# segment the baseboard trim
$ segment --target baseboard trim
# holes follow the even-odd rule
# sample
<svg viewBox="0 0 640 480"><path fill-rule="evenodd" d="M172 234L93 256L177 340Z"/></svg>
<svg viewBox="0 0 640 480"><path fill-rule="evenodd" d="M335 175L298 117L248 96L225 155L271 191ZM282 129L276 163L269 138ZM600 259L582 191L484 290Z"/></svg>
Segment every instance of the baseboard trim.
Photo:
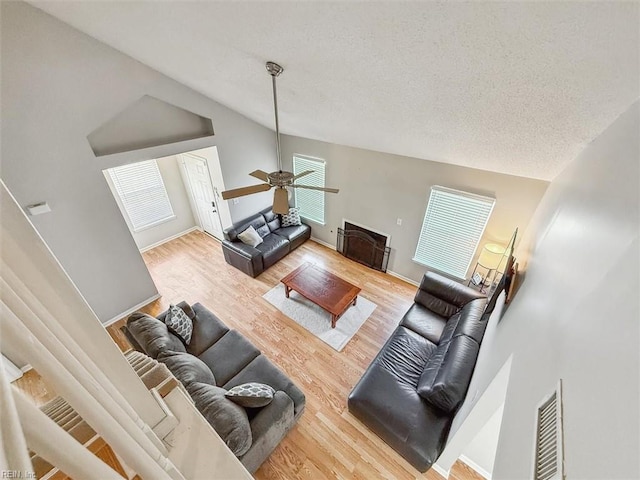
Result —
<svg viewBox="0 0 640 480"><path fill-rule="evenodd" d="M109 320L103 323L103 325L105 328L136 311L161 297L159 293L150 297L146 300L117 315Z"/></svg>
<svg viewBox="0 0 640 480"><path fill-rule="evenodd" d="M20 368L20 369L23 373L23 374L28 372L29 371L33 369L34 368L30 365L32 364L26 364L26 365Z"/></svg>
<svg viewBox="0 0 640 480"><path fill-rule="evenodd" d="M459 460L466 464L466 465L472 469L477 473L483 477L488 480L491 480L491 474L478 465L470 459L464 455L460 455Z"/></svg>
<svg viewBox="0 0 640 480"><path fill-rule="evenodd" d="M196 226L186 230L149 245L138 250L142 253L157 247L172 240L176 239L182 236L192 232L196 230L201 230Z"/></svg>
<svg viewBox="0 0 640 480"><path fill-rule="evenodd" d="M446 470L445 470L436 463L435 463L430 467L434 470L443 477L443 478L448 479L450 471Z"/></svg>
<svg viewBox="0 0 640 480"><path fill-rule="evenodd" d="M395 272L389 270L388 269L386 273L397 278L417 287L420 283L413 280L409 278Z"/></svg>
<svg viewBox="0 0 640 480"><path fill-rule="evenodd" d="M310 237L310 241L311 240L321 245L331 249L334 250L336 250L336 246L319 239L314 237Z"/></svg>

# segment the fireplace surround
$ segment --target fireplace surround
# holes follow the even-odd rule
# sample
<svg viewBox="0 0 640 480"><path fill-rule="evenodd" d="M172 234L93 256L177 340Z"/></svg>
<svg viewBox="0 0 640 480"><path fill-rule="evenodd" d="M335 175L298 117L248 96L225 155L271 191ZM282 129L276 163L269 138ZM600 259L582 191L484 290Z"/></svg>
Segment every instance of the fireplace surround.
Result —
<svg viewBox="0 0 640 480"><path fill-rule="evenodd" d="M386 272L390 253L390 247L386 246L388 237L383 234L372 231L364 227L345 221L344 222L344 228L338 228L337 243L337 251L346 257L379 271Z"/></svg>

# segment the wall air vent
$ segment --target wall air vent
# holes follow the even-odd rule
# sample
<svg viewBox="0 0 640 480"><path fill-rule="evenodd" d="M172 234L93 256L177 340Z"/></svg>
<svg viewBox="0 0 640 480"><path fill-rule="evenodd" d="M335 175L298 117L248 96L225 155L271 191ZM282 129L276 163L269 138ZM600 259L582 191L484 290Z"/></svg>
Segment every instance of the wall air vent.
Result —
<svg viewBox="0 0 640 480"><path fill-rule="evenodd" d="M536 414L536 431L534 472L533 479L538 480L564 480L563 438L562 415L562 384L560 380L557 387L553 393L543 399L538 406Z"/></svg>

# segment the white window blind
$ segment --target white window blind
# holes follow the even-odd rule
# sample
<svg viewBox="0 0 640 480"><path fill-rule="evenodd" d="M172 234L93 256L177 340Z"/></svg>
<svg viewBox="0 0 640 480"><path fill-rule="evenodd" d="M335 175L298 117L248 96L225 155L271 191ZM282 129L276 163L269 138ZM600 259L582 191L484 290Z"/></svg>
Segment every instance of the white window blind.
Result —
<svg viewBox="0 0 640 480"><path fill-rule="evenodd" d="M134 231L139 231L153 226L173 218L174 213L155 159L113 168L108 170L117 193L121 200Z"/></svg>
<svg viewBox="0 0 640 480"><path fill-rule="evenodd" d="M495 199L438 186L433 186L430 195L414 258L416 262L461 279L464 279L483 233L495 203Z"/></svg>
<svg viewBox="0 0 640 480"><path fill-rule="evenodd" d="M324 225L325 199L325 192L321 191L306 189L294 188L295 204L299 209L301 216L305 218ZM302 177L295 183L318 187L325 187L325 162L320 159L312 159L307 157L297 156L293 156L293 173L296 175L308 170L314 171L311 173Z"/></svg>

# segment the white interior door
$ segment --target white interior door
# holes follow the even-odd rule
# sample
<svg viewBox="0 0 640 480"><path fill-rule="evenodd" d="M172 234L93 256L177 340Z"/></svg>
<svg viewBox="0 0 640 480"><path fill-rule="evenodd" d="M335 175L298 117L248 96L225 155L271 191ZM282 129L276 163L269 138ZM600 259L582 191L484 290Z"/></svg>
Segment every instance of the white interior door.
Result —
<svg viewBox="0 0 640 480"><path fill-rule="evenodd" d="M196 215L202 229L206 232L219 239L223 239L223 230L222 225L218 211L218 206L219 200L215 194L216 190L212 183L206 158L191 153L187 153L180 156L186 178L186 185L192 199Z"/></svg>

